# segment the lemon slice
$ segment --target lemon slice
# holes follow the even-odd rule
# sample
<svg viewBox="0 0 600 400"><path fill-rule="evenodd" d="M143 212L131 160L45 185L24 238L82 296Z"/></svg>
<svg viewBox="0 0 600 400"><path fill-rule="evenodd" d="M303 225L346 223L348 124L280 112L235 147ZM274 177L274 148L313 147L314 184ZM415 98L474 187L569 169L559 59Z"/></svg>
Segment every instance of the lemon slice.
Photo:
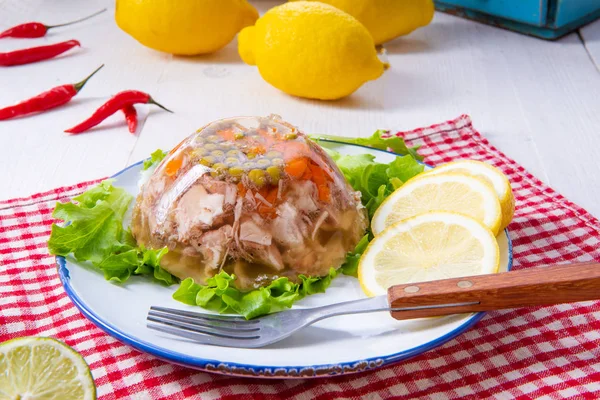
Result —
<svg viewBox="0 0 600 400"><path fill-rule="evenodd" d="M483 162L471 160L460 160L462 161L451 162L437 167L429 171L428 174L434 174L451 172L472 175L483 179L491 185L496 192L500 202L502 217L501 229L506 228L513 219L515 208L515 202L514 197L509 180L499 169Z"/></svg>
<svg viewBox="0 0 600 400"><path fill-rule="evenodd" d="M494 189L482 179L468 175L455 173L433 174L426 173L410 180L391 194L381 205L374 214L371 223L374 235L380 234L386 227L404 219L429 211L447 211L460 213L475 218L489 228L495 236L499 232L502 221L502 216L500 204Z"/></svg>
<svg viewBox="0 0 600 400"><path fill-rule="evenodd" d="M24 337L7 341L0 344L0 399L50 399L73 400L89 400L96 399L96 389L88 366L83 358L73 349L61 342L51 338L33 337Z"/></svg>
<svg viewBox="0 0 600 400"><path fill-rule="evenodd" d="M386 294L389 287L395 285L493 273L497 272L499 267L499 249L496 239L489 229L473 218L456 213L442 212L428 212L399 222L388 227L371 241L360 260L358 271L358 278L364 292L370 296Z"/></svg>

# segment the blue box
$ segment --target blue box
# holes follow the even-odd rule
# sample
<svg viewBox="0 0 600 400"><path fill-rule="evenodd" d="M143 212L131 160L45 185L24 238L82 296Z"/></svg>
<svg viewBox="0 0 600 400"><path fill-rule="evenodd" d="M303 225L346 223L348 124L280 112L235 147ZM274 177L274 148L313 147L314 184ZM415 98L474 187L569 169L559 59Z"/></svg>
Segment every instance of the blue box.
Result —
<svg viewBox="0 0 600 400"><path fill-rule="evenodd" d="M546 39L556 39L600 17L600 0L435 0L436 9L455 15L526 34Z"/></svg>

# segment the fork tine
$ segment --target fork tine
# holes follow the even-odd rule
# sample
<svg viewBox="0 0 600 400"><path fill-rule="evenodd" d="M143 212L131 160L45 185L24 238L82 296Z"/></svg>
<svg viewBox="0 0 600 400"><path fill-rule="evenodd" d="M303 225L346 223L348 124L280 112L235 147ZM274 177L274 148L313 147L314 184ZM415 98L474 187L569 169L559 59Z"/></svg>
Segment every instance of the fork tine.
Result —
<svg viewBox="0 0 600 400"><path fill-rule="evenodd" d="M259 323L260 319L247 320L243 317L201 313L169 308L155 306L151 306L150 310L173 314L192 318L201 319L207 321L211 321L231 324L233 326L237 326L255 324Z"/></svg>
<svg viewBox="0 0 600 400"><path fill-rule="evenodd" d="M223 323L220 321L209 320L169 313L168 312L156 311L151 309L148 313L149 316L165 319L172 321L181 322L201 328L210 328L219 330L225 332L241 333L242 332L254 332L260 330L259 325L254 324L248 325L232 326L231 324Z"/></svg>
<svg viewBox="0 0 600 400"><path fill-rule="evenodd" d="M218 337L233 339L254 339L259 337L257 331L249 331L237 332L229 330L223 330L216 326L205 326L171 319L171 316L166 314L161 316L148 315L147 320L152 322L159 323L177 328L186 330L206 335L210 335Z"/></svg>
<svg viewBox="0 0 600 400"><path fill-rule="evenodd" d="M246 348L259 347L259 342L255 339L247 339L243 340L226 338L202 334L167 326L152 324L148 323L147 327L154 330L165 333L185 338L190 339L200 344L231 347Z"/></svg>

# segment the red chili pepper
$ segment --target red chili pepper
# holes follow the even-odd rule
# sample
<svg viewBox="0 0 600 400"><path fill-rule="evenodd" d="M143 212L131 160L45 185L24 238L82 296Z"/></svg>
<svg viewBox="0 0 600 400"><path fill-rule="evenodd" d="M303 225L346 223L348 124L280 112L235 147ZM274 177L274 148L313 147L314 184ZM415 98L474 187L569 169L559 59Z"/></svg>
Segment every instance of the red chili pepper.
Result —
<svg viewBox="0 0 600 400"><path fill-rule="evenodd" d="M134 106L132 105L126 105L122 110L125 116L128 127L130 133L135 134L138 125L137 112Z"/></svg>
<svg viewBox="0 0 600 400"><path fill-rule="evenodd" d="M70 40L68 41L62 42L50 45L35 47L3 53L0 53L0 66L10 66L28 64L52 58L65 52L77 46L80 46L80 42L76 40Z"/></svg>
<svg viewBox="0 0 600 400"><path fill-rule="evenodd" d="M153 104L158 106L168 112L173 112L156 102L149 94L139 91L129 90L118 93L110 99L93 113L89 118L77 125L65 131L65 132L75 134L84 132L97 125L116 112L122 109L126 106L140 103L145 104Z"/></svg>
<svg viewBox="0 0 600 400"><path fill-rule="evenodd" d="M90 75L79 83L62 85L49 90L29 99L8 107L0 108L0 120L4 120L16 117L47 110L57 107L66 103L80 91L90 78L105 65L102 65Z"/></svg>
<svg viewBox="0 0 600 400"><path fill-rule="evenodd" d="M57 25L48 25L38 22L31 22L18 25L8 29L0 33L0 38L10 37L15 38L37 38L45 36L49 29L71 25L77 23L82 22L103 13L106 9L100 11L86 17L73 21Z"/></svg>

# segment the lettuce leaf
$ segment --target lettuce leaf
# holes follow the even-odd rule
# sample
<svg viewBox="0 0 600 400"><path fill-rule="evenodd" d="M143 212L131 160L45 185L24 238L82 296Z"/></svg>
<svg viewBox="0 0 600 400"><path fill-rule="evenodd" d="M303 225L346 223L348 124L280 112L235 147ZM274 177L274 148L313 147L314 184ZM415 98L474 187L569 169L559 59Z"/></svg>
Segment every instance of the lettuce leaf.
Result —
<svg viewBox="0 0 600 400"><path fill-rule="evenodd" d="M388 164L388 168L386 171L387 177L391 179L396 179L395 185L399 185L396 188L400 186L407 181L417 175L424 171L424 165L417 162L413 157L407 156L403 156L401 157L397 157L392 163Z"/></svg>
<svg viewBox="0 0 600 400"><path fill-rule="evenodd" d="M53 224L48 244L49 254L65 256L72 254L80 262L89 262L104 273L105 279L117 282L124 282L132 275L151 275L155 280L168 285L175 283L177 279L160 266L160 259L167 252L166 248L155 250L138 247L129 230L125 229L123 225L124 219L133 197L123 189L112 186L112 180L105 180L95 187L74 198L72 202L57 204L52 216L68 223L61 225Z"/></svg>
<svg viewBox="0 0 600 400"><path fill-rule="evenodd" d="M390 132L385 130L377 130L369 138L356 138L328 135L311 135L310 138L316 141L323 140L330 140L342 143L355 144L382 150L386 150L390 149L393 153L404 155L410 155L421 162L424 158L417 153L419 147L407 147L403 139L398 136L388 136Z"/></svg>
<svg viewBox="0 0 600 400"><path fill-rule="evenodd" d="M147 170L156 164L160 163L168 154L168 152L166 152L160 149L155 150L148 159L144 160L143 167L143 171Z"/></svg>
<svg viewBox="0 0 600 400"><path fill-rule="evenodd" d="M113 188L110 182L104 181L94 188L74 198L78 205L72 202L64 203L57 203L52 216L71 223L64 226L53 224L51 228L51 236L48 244L51 254L64 255L72 253L78 261L84 261L101 262L105 256L122 247L125 233L122 222L132 197L125 190Z"/></svg>
<svg viewBox="0 0 600 400"><path fill-rule="evenodd" d="M207 280L206 285L199 285L191 278L187 278L182 281L180 286L173 295L174 299L189 305L195 305L221 313L233 313L241 315L248 319L283 310L291 307L293 303L309 295L325 292L331 281L339 272L331 268L328 275L324 277L308 277L303 275L299 275L300 283L295 283L284 277L276 279L267 286L243 293L234 286L235 275L222 271Z"/></svg>
<svg viewBox="0 0 600 400"><path fill-rule="evenodd" d="M366 234L358 243L353 251L347 254L344 264L340 267L340 271L345 275L357 277L358 264L362 255L366 249L372 237L370 234Z"/></svg>
<svg viewBox="0 0 600 400"><path fill-rule="evenodd" d="M405 182L423 171L425 167L417 161L424 158L417 154L418 147L408 148L402 138L394 136L382 137L390 132L378 130L370 138L354 138L326 135L312 135L311 139L318 141L322 139L351 144L355 144L383 150L391 149L393 152L405 155L396 157L391 163L387 164L376 162L374 156L370 154L342 155L336 151L323 147L336 163L354 190L361 191L363 205L367 208L370 220L376 210L387 197Z"/></svg>
<svg viewBox="0 0 600 400"><path fill-rule="evenodd" d="M391 163L387 164L376 162L374 156L368 154L352 155L341 155L331 150L327 151L332 157L354 190L361 191L361 200L363 204L367 209L370 220L382 201L406 181L419 174L424 171L424 166L418 162L412 155L397 156Z"/></svg>

